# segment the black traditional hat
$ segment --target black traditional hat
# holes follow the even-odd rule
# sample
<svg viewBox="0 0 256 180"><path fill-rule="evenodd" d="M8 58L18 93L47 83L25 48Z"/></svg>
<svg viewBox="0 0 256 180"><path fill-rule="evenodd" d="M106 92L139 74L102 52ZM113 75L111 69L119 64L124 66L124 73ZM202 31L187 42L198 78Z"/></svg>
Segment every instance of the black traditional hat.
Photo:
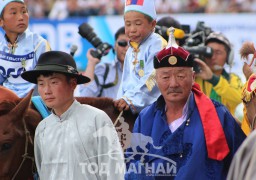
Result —
<svg viewBox="0 0 256 180"><path fill-rule="evenodd" d="M155 69L163 67L193 67L193 58L191 54L190 56L190 53L181 47L177 45L175 40L174 33L175 30L172 26L169 30L170 32L168 44L165 48L158 53L157 54L154 58L154 67Z"/></svg>
<svg viewBox="0 0 256 180"><path fill-rule="evenodd" d="M53 72L65 74L71 77L73 77L77 79L77 84L81 84L89 82L90 80L89 78L78 73L77 69L76 64L73 58L70 54L60 51L49 51L40 55L38 62L34 70L26 71L21 74L21 77L27 81L31 82L32 83L37 84L37 79L40 74L42 74L46 72Z"/></svg>

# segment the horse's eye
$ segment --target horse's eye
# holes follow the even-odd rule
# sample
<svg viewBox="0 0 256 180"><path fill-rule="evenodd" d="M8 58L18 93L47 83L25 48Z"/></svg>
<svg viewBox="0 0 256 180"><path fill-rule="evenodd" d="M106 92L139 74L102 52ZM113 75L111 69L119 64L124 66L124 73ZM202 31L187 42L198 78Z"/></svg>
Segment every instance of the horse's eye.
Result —
<svg viewBox="0 0 256 180"><path fill-rule="evenodd" d="M1 152L3 152L8 150L13 146L9 143L5 143L1 145L0 153Z"/></svg>

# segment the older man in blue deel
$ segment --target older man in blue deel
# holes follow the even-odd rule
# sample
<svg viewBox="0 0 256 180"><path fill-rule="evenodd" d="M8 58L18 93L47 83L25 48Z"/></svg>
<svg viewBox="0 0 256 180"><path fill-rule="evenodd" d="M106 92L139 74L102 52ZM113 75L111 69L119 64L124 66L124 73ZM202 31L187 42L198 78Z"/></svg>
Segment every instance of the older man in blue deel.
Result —
<svg viewBox="0 0 256 180"><path fill-rule="evenodd" d="M126 179L179 179L183 180L216 179L225 179L232 159L237 149L246 137L241 129L225 106L215 101L209 99L206 95L202 93L198 85L194 82L193 59L191 55L185 50L177 45L171 32L170 40L166 48L159 52L154 59L154 67L156 70L156 82L162 95L151 105L142 110L135 123L133 133L139 133L143 134L139 139L131 139L131 147L126 152L127 168ZM148 142L146 148L138 147L140 143L145 140L143 136L151 137L152 141ZM135 141L138 141L137 147L133 147Z"/></svg>

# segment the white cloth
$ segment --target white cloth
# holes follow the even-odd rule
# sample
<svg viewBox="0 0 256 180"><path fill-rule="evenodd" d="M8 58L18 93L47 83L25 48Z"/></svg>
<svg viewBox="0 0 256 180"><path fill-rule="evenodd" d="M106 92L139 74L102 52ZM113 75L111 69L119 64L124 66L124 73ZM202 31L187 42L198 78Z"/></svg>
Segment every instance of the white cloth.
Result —
<svg viewBox="0 0 256 180"><path fill-rule="evenodd" d="M227 180L255 180L256 178L256 150L255 152L256 146L256 130L254 130L245 140L241 145L237 151L234 157L230 166L227 178Z"/></svg>
<svg viewBox="0 0 256 180"><path fill-rule="evenodd" d="M187 120L186 117L187 119L188 107L188 102L190 98L189 97L184 107L182 112L182 116L179 118L175 120L169 124L169 129L170 129L172 133L177 129L179 128L182 123L183 125L183 122ZM193 93L190 93L190 97L191 95Z"/></svg>
<svg viewBox="0 0 256 180"><path fill-rule="evenodd" d="M124 166L123 152L116 132L112 122L105 112L88 105L81 104L75 100L71 107L66 112L62 114L60 118L53 113L42 121L41 121L36 129L35 140L35 158L38 171L41 180L81 180L85 179L92 180L96 179L115 180L124 179L124 172L119 169Z"/></svg>

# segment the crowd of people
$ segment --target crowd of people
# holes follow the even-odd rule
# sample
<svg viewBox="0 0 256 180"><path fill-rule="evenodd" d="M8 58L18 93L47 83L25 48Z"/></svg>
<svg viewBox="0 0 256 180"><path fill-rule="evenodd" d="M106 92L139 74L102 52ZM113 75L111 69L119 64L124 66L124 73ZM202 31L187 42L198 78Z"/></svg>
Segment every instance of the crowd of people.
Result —
<svg viewBox="0 0 256 180"><path fill-rule="evenodd" d="M125 0L25 0L26 4L27 3L30 15L34 18L42 18L61 19L69 17L85 16L106 15L123 15L124 4ZM251 13L256 12L256 0L227 0L223 1L219 0L215 1L203 0L158 0L156 2L156 10L158 14L175 13Z"/></svg>
<svg viewBox="0 0 256 180"><path fill-rule="evenodd" d="M28 29L29 11L35 11L42 6L50 8L46 11L36 12L42 15L51 14L50 6L56 6L50 1L42 1L6 0L0 2L0 24L5 32L5 37L0 44L1 60L7 63L1 63L0 84L13 91L20 97L25 97L31 89L37 87L37 91L50 112L49 116L43 119L36 128L34 148L37 171L40 179L131 179L169 179L171 175L178 179L225 179L229 177L233 177L236 171L229 170L233 157L240 162L240 156L236 154L245 139L255 128L254 99L256 77L247 64L244 65L244 73L248 82L244 85L236 74L226 72L224 65L233 63L232 48L228 39L220 32L211 32L203 43L212 50L214 54L203 59L196 58L188 51L182 47L180 39L175 37L175 31L181 31L179 22L169 17L162 19L161 24L169 27L167 39L156 33L155 28L157 24L157 11L160 5L151 0L139 0L115 1L123 6L124 10L115 10L123 13L125 26L118 29L115 35L115 59L112 64L99 64L100 59L93 56L92 49L88 49L87 56L89 63L84 73L78 72L74 58L65 52L52 50L45 39ZM123 152L114 125L105 112L91 106L80 104L75 98L75 92L79 96L107 97L112 98L114 107L119 111L129 111L138 116L134 124L133 134L129 148ZM65 1L56 1L58 8L64 7L69 9L69 14L56 13L60 18L69 17L72 12L74 16L98 15L108 13L105 4L114 5L111 1L84 1L69 0ZM188 1L191 12L206 11L210 1ZM242 126L234 117L234 110L243 101L247 118L242 121ZM103 167L104 173L100 171L80 170L81 162L85 166ZM248 49L254 49L251 54L255 54L255 49L251 44L244 52L243 57L247 57L251 53ZM230 3L245 4L245 1L224 1ZM96 141L92 135L99 131L101 132ZM82 7L90 5L87 12ZM199 69L194 72L195 63ZM232 168L239 166L233 162ZM161 1L162 5L170 1ZM62 8L59 12L66 13ZM116 172L117 167L122 168ZM34 8L29 8L34 3ZM26 3L29 5L27 10ZM246 129L242 127L251 127ZM145 147L139 146L145 144Z"/></svg>

